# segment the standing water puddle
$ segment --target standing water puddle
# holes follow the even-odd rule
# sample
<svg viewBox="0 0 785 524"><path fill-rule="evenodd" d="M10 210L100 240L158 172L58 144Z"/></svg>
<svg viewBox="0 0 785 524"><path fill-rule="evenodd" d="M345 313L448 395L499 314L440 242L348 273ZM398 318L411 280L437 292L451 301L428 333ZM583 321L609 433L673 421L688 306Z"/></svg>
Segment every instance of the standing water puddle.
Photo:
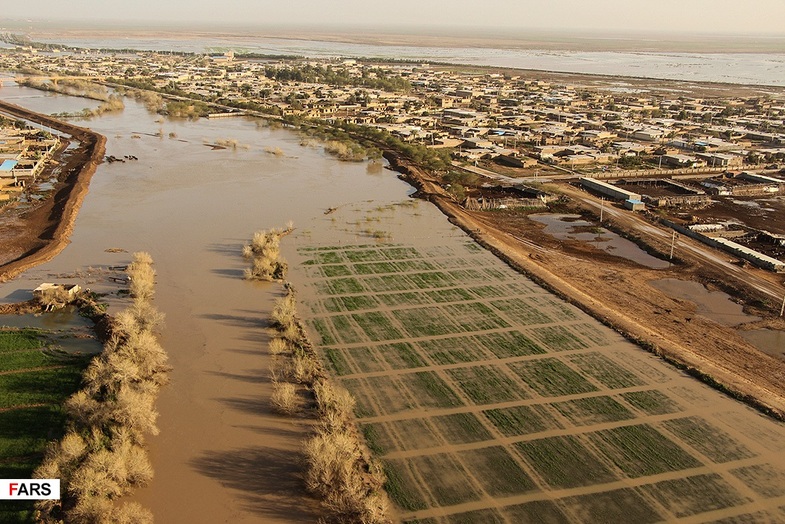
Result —
<svg viewBox="0 0 785 524"><path fill-rule="evenodd" d="M650 285L672 297L693 302L697 305L697 313L721 324L729 326L735 326L745 323L759 321L760 317L744 313L742 306L732 301L730 295L720 291L709 291L700 283L675 279L663 279L650 282ZM785 359L785 332L768 329L737 331L744 339L764 353Z"/></svg>
<svg viewBox="0 0 785 524"><path fill-rule="evenodd" d="M634 243L604 228L599 227L595 224L582 219L580 215L564 214L532 214L530 218L546 226L544 232L558 239L568 239L586 242L615 256L627 259L654 269L660 269L669 267L670 263L648 254Z"/></svg>
<svg viewBox="0 0 785 524"><path fill-rule="evenodd" d="M67 353L76 354L95 354L100 352L104 346L94 338L92 321L80 316L75 307L67 307L60 310L42 314L4 315L0 315L0 327L23 328L32 328L44 331L57 348Z"/></svg>

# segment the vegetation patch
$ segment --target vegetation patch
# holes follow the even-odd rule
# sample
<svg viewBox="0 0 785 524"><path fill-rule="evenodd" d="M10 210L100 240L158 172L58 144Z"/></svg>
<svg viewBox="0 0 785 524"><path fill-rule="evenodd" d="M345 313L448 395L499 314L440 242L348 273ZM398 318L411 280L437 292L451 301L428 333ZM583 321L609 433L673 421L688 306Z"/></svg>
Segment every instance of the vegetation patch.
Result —
<svg viewBox="0 0 785 524"><path fill-rule="evenodd" d="M404 338L396 327L392 325L391 321L383 312L369 312L367 313L361 313L353 314L352 317L368 338L373 341L383 341Z"/></svg>
<svg viewBox="0 0 785 524"><path fill-rule="evenodd" d="M731 470L731 473L739 479L756 493L763 497L768 498L779 497L785 495L785 471L770 464L760 464Z"/></svg>
<svg viewBox="0 0 785 524"><path fill-rule="evenodd" d="M506 522L498 511L493 509L485 509L450 515L446 517L445 522L449 524L473 524L477 523L490 524L503 524Z"/></svg>
<svg viewBox="0 0 785 524"><path fill-rule="evenodd" d="M361 283L357 279L349 277L350 278L337 278L326 282L330 295L343 295L348 294L363 293L365 290Z"/></svg>
<svg viewBox="0 0 785 524"><path fill-rule="evenodd" d="M621 397L632 406L647 415L660 415L674 413L681 411L681 408L678 403L660 391L654 390L631 392L621 394Z"/></svg>
<svg viewBox="0 0 785 524"><path fill-rule="evenodd" d="M447 372L453 380L474 403L478 405L490 404L527 398L519 384L496 367L488 366L475 366L447 370Z"/></svg>
<svg viewBox="0 0 785 524"><path fill-rule="evenodd" d="M489 440L493 438L491 434L477 417L470 413L458 413L458 414L434 417L430 420L439 430L441 434L448 443L453 444L461 444Z"/></svg>
<svg viewBox="0 0 785 524"><path fill-rule="evenodd" d="M434 506L449 506L480 499L480 494L471 481L466 471L451 454L437 454L433 455L415 457L409 460L412 469L417 472L418 476L428 482L426 488L430 493Z"/></svg>
<svg viewBox="0 0 785 524"><path fill-rule="evenodd" d="M709 474L659 482L655 484L641 486L641 490L656 500L677 517L681 518L705 512L718 510L744 504L751 500L743 497L718 474Z"/></svg>
<svg viewBox="0 0 785 524"><path fill-rule="evenodd" d="M322 274L326 277L330 278L333 277L338 277L349 276L353 275L353 271L346 265L340 264L334 265L325 265L321 267Z"/></svg>
<svg viewBox="0 0 785 524"><path fill-rule="evenodd" d="M561 426L552 415L543 410L544 408L537 406L518 406L508 408L494 409L483 411L483 415L494 424L494 425L505 437L511 437L541 432L547 430L560 428Z"/></svg>
<svg viewBox="0 0 785 524"><path fill-rule="evenodd" d="M536 360L509 364L510 368L527 384L539 394L546 397L570 395L597 391L597 388L561 361L555 358L543 358Z"/></svg>
<svg viewBox="0 0 785 524"><path fill-rule="evenodd" d="M477 342L499 358L505 358L546 353L545 351L533 341L518 331L508 331L510 332L491 333L476 335L473 337Z"/></svg>
<svg viewBox="0 0 785 524"><path fill-rule="evenodd" d="M376 263L354 264L354 269L356 273L360 275L394 273L399 272L395 264L388 262L378 262Z"/></svg>
<svg viewBox="0 0 785 524"><path fill-rule="evenodd" d="M321 344L326 345L332 345L338 343L329 326L331 323L328 318L323 318L321 319L317 318L311 320L309 323L313 330L319 335Z"/></svg>
<svg viewBox="0 0 785 524"><path fill-rule="evenodd" d="M636 417L633 413L619 403L607 396L600 397L592 397L551 404L555 409L569 420L573 424L579 426L611 422L631 419Z"/></svg>
<svg viewBox="0 0 785 524"><path fill-rule="evenodd" d="M355 343L365 341L362 333L354 324L349 316L339 316L328 317L328 321L332 324L332 333L335 333L342 343L347 344Z"/></svg>
<svg viewBox="0 0 785 524"><path fill-rule="evenodd" d="M406 386L421 407L438 407L442 408L453 407L457 407L463 405L462 401L448 385L434 372L429 371L408 374L401 377L401 380Z"/></svg>
<svg viewBox="0 0 785 524"><path fill-rule="evenodd" d="M422 308L402 309L391 312L401 324L409 336L414 337L425 337L460 332L460 328L453 323L448 316L440 309L436 307L426 307Z"/></svg>
<svg viewBox="0 0 785 524"><path fill-rule="evenodd" d="M443 310L457 323L462 326L464 331L482 331L494 329L510 327L508 323L495 314L488 306L480 303L461 303L457 304L447 304L442 306Z"/></svg>
<svg viewBox="0 0 785 524"><path fill-rule="evenodd" d="M388 452L393 451L402 451L433 448L444 444L439 435L431 425L428 419L416 418L393 421L376 425L380 428L378 441Z"/></svg>
<svg viewBox="0 0 785 524"><path fill-rule="evenodd" d="M621 427L588 434L590 440L602 451L604 455L621 469L628 476L633 478L702 466L700 462L651 426L643 424L639 425Z"/></svg>
<svg viewBox="0 0 785 524"><path fill-rule="evenodd" d="M413 477L407 466L407 462L400 460L382 460L385 475L387 480L384 487L391 499L400 507L406 510L413 511L425 509L429 506L421 492L417 481Z"/></svg>
<svg viewBox="0 0 785 524"><path fill-rule="evenodd" d="M436 303L453 302L461 302L474 299L474 298L467 290L460 288L453 288L449 289L443 289L432 291L428 291L425 293L430 299L432 301Z"/></svg>
<svg viewBox="0 0 785 524"><path fill-rule="evenodd" d="M353 372L346 355L346 350L342 350L333 348L324 348L324 355L332 370L339 376L344 375L352 374Z"/></svg>
<svg viewBox="0 0 785 524"><path fill-rule="evenodd" d="M566 498L559 500L577 516L577 522L633 522L637 524L645 524L664 521L663 517L643 498L632 489L627 488L618 490Z"/></svg>
<svg viewBox="0 0 785 524"><path fill-rule="evenodd" d="M510 522L523 523L562 524L567 524L569 520L556 504L547 500L543 500L518 505L508 506L502 509L502 513L507 517Z"/></svg>
<svg viewBox="0 0 785 524"><path fill-rule="evenodd" d="M611 389L625 388L645 385L644 381L628 370L615 363L608 358L596 352L592 352L569 357L569 360L573 363L587 375L595 379L605 386Z"/></svg>
<svg viewBox="0 0 785 524"><path fill-rule="evenodd" d="M410 343L403 342L393 344L378 346L377 350L392 369L416 368L426 366L426 363L416 350Z"/></svg>
<svg viewBox="0 0 785 524"><path fill-rule="evenodd" d="M505 448L498 446L461 452L457 454L462 461L488 494L494 497L507 496L529 492L536 489L536 485Z"/></svg>
<svg viewBox="0 0 785 524"><path fill-rule="evenodd" d="M540 310L520 299L507 299L505 300L497 300L490 302L497 310L501 311L509 318L518 324L525 325L544 324L552 322L551 318Z"/></svg>
<svg viewBox="0 0 785 524"><path fill-rule="evenodd" d="M419 341L417 344L426 355L437 364L450 364L472 362L486 358L486 354L482 347L478 345L469 337L451 337L447 338L425 340Z"/></svg>
<svg viewBox="0 0 785 524"><path fill-rule="evenodd" d="M515 447L530 466L549 485L555 488L569 488L609 482L616 480L616 476L575 437L571 436L562 436L525 442L515 443ZM606 522L623 522L618 520L609 520ZM584 522L593 522L598 520L589 519Z"/></svg>
<svg viewBox="0 0 785 524"><path fill-rule="evenodd" d="M535 338L545 346L553 351L566 351L583 349L589 346L586 343L565 327L556 325L558 326L537 327L532 328L531 332Z"/></svg>
<svg viewBox="0 0 785 524"><path fill-rule="evenodd" d="M387 260L383 253L375 249L364 249L362 250L348 250L343 253L346 258L353 263L371 261L378 261Z"/></svg>
<svg viewBox="0 0 785 524"><path fill-rule="evenodd" d="M392 307L403 305L425 305L431 303L427 295L415 292L407 292L405 293L392 293L377 295L377 298L386 305Z"/></svg>
<svg viewBox="0 0 785 524"><path fill-rule="evenodd" d="M407 277L411 282L413 282L417 289L428 289L453 286L455 282L449 275L441 272L424 272L420 273L416 273L408 274Z"/></svg>
<svg viewBox="0 0 785 524"><path fill-rule="evenodd" d="M753 457L757 455L729 435L698 417L689 417L665 421L663 426L694 448L714 462L721 463Z"/></svg>
<svg viewBox="0 0 785 524"><path fill-rule="evenodd" d="M372 292L379 293L389 291L403 291L415 289L418 287L410 281L403 275L398 274L396 275L385 275L374 277L368 277L363 280L365 284Z"/></svg>

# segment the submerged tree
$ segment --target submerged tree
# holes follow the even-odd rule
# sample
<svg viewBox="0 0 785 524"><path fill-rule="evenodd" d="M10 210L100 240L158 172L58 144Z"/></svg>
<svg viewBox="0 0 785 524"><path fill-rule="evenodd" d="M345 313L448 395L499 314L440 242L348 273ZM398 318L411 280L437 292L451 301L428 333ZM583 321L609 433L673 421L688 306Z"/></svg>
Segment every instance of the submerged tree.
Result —
<svg viewBox="0 0 785 524"><path fill-rule="evenodd" d="M268 231L264 230L258 231L254 234L250 244L243 246L243 254L244 258L251 260L251 267L245 270L244 275L246 279L269 281L283 279L288 268L287 264L280 256L280 238L292 231L293 227L290 222L285 229L274 228Z"/></svg>

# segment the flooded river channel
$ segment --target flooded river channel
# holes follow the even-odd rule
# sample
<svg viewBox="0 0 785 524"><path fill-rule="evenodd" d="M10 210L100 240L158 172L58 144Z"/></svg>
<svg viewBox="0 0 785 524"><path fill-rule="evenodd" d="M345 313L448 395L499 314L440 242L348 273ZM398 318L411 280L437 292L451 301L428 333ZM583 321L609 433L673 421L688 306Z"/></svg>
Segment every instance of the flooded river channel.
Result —
<svg viewBox="0 0 785 524"><path fill-rule="evenodd" d="M373 232L383 229L382 220L394 225L393 216L410 216L384 235L397 235L418 221L415 231L434 231L430 224L438 220L446 230L427 234L459 235L434 208L395 206L407 200L413 189L386 169L361 163L342 163L326 155L321 147L300 145L301 137L290 130L272 129L252 119L165 121L128 99L125 110L81 123L107 136L107 155L135 157L139 159L99 165L78 218L70 245L52 261L0 286L0 302L14 302L26 299L41 281L65 280L86 285L96 291L115 292L119 287L100 276L100 268L127 263L133 251L150 251L158 271L156 304L167 316L162 338L173 368L171 385L163 389L158 401L160 436L150 439L151 458L156 474L151 487L138 493L138 501L151 508L159 522L269 522L316 521L313 502L302 493L297 451L307 431L306 421L283 419L270 413L266 323L273 300L282 292L278 284L252 284L241 279L245 263L239 254L243 243L258 229L281 226L291 219L297 229L288 242L374 241ZM46 113L85 107L89 102L6 85L0 91L1 98ZM67 277L90 267L97 269L87 281ZM207 145L219 142L237 144L221 150ZM111 308L122 307L123 299L109 298ZM324 215L329 207L339 208L334 214ZM64 110L52 102L61 99Z"/></svg>

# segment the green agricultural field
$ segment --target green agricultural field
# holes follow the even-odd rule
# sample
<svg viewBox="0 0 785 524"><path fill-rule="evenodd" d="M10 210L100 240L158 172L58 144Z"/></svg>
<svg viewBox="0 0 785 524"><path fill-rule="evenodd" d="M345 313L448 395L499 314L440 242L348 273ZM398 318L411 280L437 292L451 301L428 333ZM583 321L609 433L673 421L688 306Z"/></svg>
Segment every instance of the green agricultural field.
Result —
<svg viewBox="0 0 785 524"><path fill-rule="evenodd" d="M306 320L328 369L357 399L355 414L369 449L381 458L387 477L386 488L403 521L439 524L471 522L670 522L685 518L698 522L785 522L785 467L779 458L785 450L785 427L708 388L635 346L573 306L558 299L472 243L454 242L425 248L384 244L300 249L301 265L293 265L297 285L309 288Z"/></svg>
<svg viewBox="0 0 785 524"><path fill-rule="evenodd" d="M65 431L65 415L61 407L65 399L77 390L81 382L82 373L89 360L83 357L72 357L47 348L50 342L45 333L35 330L0 330L0 478L28 478L41 461L46 444L60 437ZM4 502L0 506L0 522L32 522L32 502Z"/></svg>

